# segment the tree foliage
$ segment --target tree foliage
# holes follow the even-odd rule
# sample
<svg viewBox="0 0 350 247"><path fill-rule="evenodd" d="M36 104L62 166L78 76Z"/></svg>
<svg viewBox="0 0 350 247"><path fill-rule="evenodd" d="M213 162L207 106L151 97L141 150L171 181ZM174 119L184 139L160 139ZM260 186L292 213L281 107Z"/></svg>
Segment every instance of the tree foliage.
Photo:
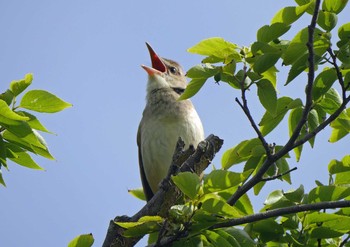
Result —
<svg viewBox="0 0 350 247"><path fill-rule="evenodd" d="M207 81L224 82L240 93L241 97L236 98L236 102L245 114L256 134L255 138L242 141L224 152L221 162L221 168L212 171L201 180L198 172L174 172L165 180L176 186L183 196L183 200L170 205L166 213L141 210L139 214L130 218L116 218L111 224L119 228L118 236L112 229L108 234L104 246L110 246L109 233L115 233L114 238L123 237L134 238L133 244L146 234L150 234L149 242L150 246L252 246L350 246L350 155L329 162L328 171L330 177L328 185L316 181L317 186L306 192L302 185L297 189L288 191L276 190L271 192L265 201L264 206L259 212L254 212L247 192L252 190L257 195L268 181L277 179L290 183L293 170L289 165L290 152L294 152L295 160L299 161L303 151L303 146L307 144L314 146L316 136L326 127L331 128L330 142L334 143L346 137L350 131L350 110L347 106L350 100L350 23L340 24L336 31L338 16L347 5L348 0L296 0L297 5L283 8L274 15L270 24L262 26L257 32L256 41L249 46L242 46L228 41L220 37L207 38L187 50L191 53L205 56L200 64L193 67L186 74L191 80L181 99L187 99L198 93ZM283 123L284 118L288 122L289 138L286 143L269 144L265 137ZM247 95L252 87L256 87L257 97L266 112L258 122L250 110ZM277 87L283 85L287 87L294 83L304 83L305 89L298 98L293 98L288 95L278 97ZM284 37L291 35L294 25L303 16L310 19L309 25L295 33L289 40ZM281 63L289 71L286 80L277 79L278 71L277 66ZM243 164L243 170L234 172L229 169L238 164ZM145 207L153 205L156 200L166 200L162 197L150 201Z"/></svg>
<svg viewBox="0 0 350 247"><path fill-rule="evenodd" d="M44 169L36 163L30 154L36 154L48 159L54 159L48 148L47 144L39 132L51 133L38 119L37 117L28 111L47 113L53 113L58 112L72 105L64 101L53 94L43 90L33 90L25 91L31 84L33 80L33 74L26 74L23 79L12 81L8 89L0 95L0 183L5 187L5 182L2 174L3 168L8 169L8 159L22 166L33 169L42 170Z"/></svg>

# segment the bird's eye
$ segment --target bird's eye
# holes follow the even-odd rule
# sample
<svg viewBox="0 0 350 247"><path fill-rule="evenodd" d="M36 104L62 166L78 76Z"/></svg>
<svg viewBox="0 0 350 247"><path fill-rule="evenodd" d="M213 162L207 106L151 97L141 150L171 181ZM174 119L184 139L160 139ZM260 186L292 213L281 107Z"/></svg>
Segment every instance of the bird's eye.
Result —
<svg viewBox="0 0 350 247"><path fill-rule="evenodd" d="M172 74L176 74L177 72L177 68L175 67L170 67L169 69Z"/></svg>

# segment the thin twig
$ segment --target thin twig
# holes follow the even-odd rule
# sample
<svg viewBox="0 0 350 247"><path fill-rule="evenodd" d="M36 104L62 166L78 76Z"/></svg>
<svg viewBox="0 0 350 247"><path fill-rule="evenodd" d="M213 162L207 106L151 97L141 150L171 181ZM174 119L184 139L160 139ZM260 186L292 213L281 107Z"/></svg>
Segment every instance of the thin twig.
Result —
<svg viewBox="0 0 350 247"><path fill-rule="evenodd" d="M295 167L287 171L280 174L277 174L273 176L266 178L262 178L261 182L262 181L269 181L277 179L283 177L283 176L288 174L298 169L296 168L298 167Z"/></svg>
<svg viewBox="0 0 350 247"><path fill-rule="evenodd" d="M344 81L343 79L342 72L341 72L339 67L337 63L336 56L331 48L329 47L327 50L330 55L332 59L332 61L331 63L334 67L336 71L337 77L342 90L342 94L343 102L346 98L346 93L347 87L346 89Z"/></svg>

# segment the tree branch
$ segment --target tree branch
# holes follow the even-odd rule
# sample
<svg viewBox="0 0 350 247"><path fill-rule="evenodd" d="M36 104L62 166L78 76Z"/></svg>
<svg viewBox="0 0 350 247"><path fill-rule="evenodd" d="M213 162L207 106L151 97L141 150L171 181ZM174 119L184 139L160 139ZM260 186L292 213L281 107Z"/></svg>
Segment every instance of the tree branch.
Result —
<svg viewBox="0 0 350 247"><path fill-rule="evenodd" d="M134 246L142 237L128 238L123 236L124 229L115 223L118 222L137 222L142 216L149 215L159 215L164 217L172 205L174 205L176 201L179 197L179 193L176 187L171 180L171 175L177 174L179 172L191 171L200 174L206 169L217 152L219 151L223 144L223 140L214 135L210 135L203 141L199 143L197 149L189 152L183 149L185 144L179 140L173 158L173 163L170 168L168 175L162 182L158 191L144 207L132 217L124 216L118 216L113 220L111 220L109 226L103 246L103 247Z"/></svg>
<svg viewBox="0 0 350 247"><path fill-rule="evenodd" d="M307 120L307 118L312 106L312 91L314 80L315 75L314 60L314 48L313 44L314 40L314 31L316 24L319 9L320 5L320 0L316 0L315 7L311 22L308 27L308 31L309 35L307 44L309 54L308 59L309 65L308 80L305 92L306 98L305 106L302 113L302 117L296 127L287 143L275 154L266 157L267 158L261 167L253 177L240 187L237 190L227 201L228 204L233 205L237 202L240 197L248 191L255 185L260 182L266 172L272 164L280 158L287 154L291 150L294 148L294 144L299 136L301 131ZM242 91L242 98L244 95ZM244 103L244 97L243 100Z"/></svg>
<svg viewBox="0 0 350 247"><path fill-rule="evenodd" d="M308 204L299 205L271 210L264 212L239 218L232 219L225 222L219 223L212 226L208 229L214 229L233 226L240 225L266 219L294 213L309 211L314 210L330 209L339 208L350 207L350 200L345 200L343 201L331 201Z"/></svg>

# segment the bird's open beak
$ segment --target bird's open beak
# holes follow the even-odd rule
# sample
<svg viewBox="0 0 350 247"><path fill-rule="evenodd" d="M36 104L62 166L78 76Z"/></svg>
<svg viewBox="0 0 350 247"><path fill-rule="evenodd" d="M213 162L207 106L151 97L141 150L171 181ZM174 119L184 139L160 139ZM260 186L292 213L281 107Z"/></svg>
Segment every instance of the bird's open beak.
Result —
<svg viewBox="0 0 350 247"><path fill-rule="evenodd" d="M164 63L161 58L157 55L151 46L146 42L146 45L149 51L151 59L152 65L152 67L149 67L145 65L141 65L142 68L145 69L148 74L149 75L151 76L155 74L161 74L167 71L165 70L167 69Z"/></svg>

